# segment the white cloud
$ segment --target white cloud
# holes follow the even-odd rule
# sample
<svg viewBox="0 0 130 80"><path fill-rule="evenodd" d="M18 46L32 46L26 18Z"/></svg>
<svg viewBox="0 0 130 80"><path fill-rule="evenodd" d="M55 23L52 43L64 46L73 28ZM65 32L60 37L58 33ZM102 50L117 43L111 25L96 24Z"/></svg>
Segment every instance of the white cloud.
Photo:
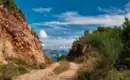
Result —
<svg viewBox="0 0 130 80"><path fill-rule="evenodd" d="M51 11L53 9L51 8L46 8L40 7L38 8L33 8L32 11L42 13L47 13Z"/></svg>
<svg viewBox="0 0 130 80"><path fill-rule="evenodd" d="M128 18L129 16L130 18L129 13L124 15L120 15L116 14L117 15L111 15L107 14L95 16L83 16L79 14L77 13L79 12L68 12L64 13L58 16L59 20L62 20L60 21L56 21L44 22L44 24L51 25L101 25L114 26L114 25L118 26L122 25L123 21L124 23L124 19L127 15Z"/></svg>
<svg viewBox="0 0 130 80"><path fill-rule="evenodd" d="M77 12L75 12L69 11L56 16L58 19L57 21L44 22L43 24L46 24L47 26L51 25L52 26L60 26L75 25L101 25L114 26L118 26L122 25L123 21L124 23L124 18L127 17L130 19L130 2L128 2L125 6L124 4L124 9L118 9L114 7L110 7L109 9L103 9L100 7L97 9L103 12L105 12L105 14L94 16L85 16L81 15Z"/></svg>
<svg viewBox="0 0 130 80"><path fill-rule="evenodd" d="M48 37L47 33L43 30L42 31L41 29L39 34L40 38L48 38Z"/></svg>
<svg viewBox="0 0 130 80"><path fill-rule="evenodd" d="M66 22L54 21L50 21L52 22L45 22L44 25L49 25L47 26L52 25L68 25L70 23Z"/></svg>
<svg viewBox="0 0 130 80"><path fill-rule="evenodd" d="M130 2L128 2L125 6L124 4L124 9L119 9L112 7L111 7L108 9L103 9L100 7L97 9L103 12L105 12L105 14L94 16L85 16L81 15L77 12L68 11L68 12L63 13L59 15L56 15L56 16L58 20L54 21L53 21L38 23L32 24L35 25L41 25L54 27L61 28L58 26L62 26L75 25L101 25L114 26L118 26L122 25L123 21L124 23L124 18L126 17L130 18Z"/></svg>
<svg viewBox="0 0 130 80"><path fill-rule="evenodd" d="M130 18L130 2L128 2L125 6L124 4L124 9L118 9L114 7L110 7L109 9L103 9L100 7L97 9L103 12L105 12L105 14L94 16L85 16L81 15L77 12L75 12L69 11L56 16L58 20L54 21L45 22L39 23L35 23L35 25L39 25L52 26L50 27L54 26L57 27L61 26L74 25L101 25L114 26L118 26L122 25L123 21L124 23L124 18L126 17ZM46 11L50 11L51 9L52 8L46 9L45 10L41 8L40 10L43 11L41 10ZM39 11L38 9L37 11Z"/></svg>
<svg viewBox="0 0 130 80"><path fill-rule="evenodd" d="M46 22L44 22L34 23L30 25L37 26L44 26L51 27L50 29L52 32L51 28L52 30L53 28L53 33L55 29L60 30L65 30L65 28L61 26L67 26L68 29L70 27L67 25L101 25L114 26L118 26L122 25L123 21L124 23L124 18L127 17L130 19L130 1L128 4L124 5L124 9L119 9L112 7L109 9L103 9L99 7L98 9L103 12L105 12L104 14L95 16L86 16L82 15L77 12L74 12L70 11L57 15L56 16L57 20ZM40 38L43 43L44 49L69 49L71 47L72 43L77 37L78 36L74 37L67 38L59 37L50 37L50 36L48 37L47 33L43 30L41 30L40 33ZM51 10L51 9L49 10L45 10L41 8L40 10L35 10L38 12L50 12ZM68 34L70 33L64 32L62 33L67 34ZM76 35L75 33L74 35Z"/></svg>
<svg viewBox="0 0 130 80"><path fill-rule="evenodd" d="M44 44L41 45L44 47L46 47L46 45Z"/></svg>
<svg viewBox="0 0 130 80"><path fill-rule="evenodd" d="M70 49L72 44L75 39L76 38L70 38L56 37L48 37L50 38L45 38L40 40L44 43L43 45L44 49L59 49L57 50L61 49L64 49L69 50Z"/></svg>
<svg viewBox="0 0 130 80"><path fill-rule="evenodd" d="M56 21L52 22L54 21L50 22L42 22L29 24L34 27L41 26L47 26L53 29L54 30L72 30L70 29L61 27L61 25L65 26L69 25L67 23L63 23L63 24L60 22Z"/></svg>
<svg viewBox="0 0 130 80"><path fill-rule="evenodd" d="M61 14L55 17L59 18L58 19L57 21L53 21L40 23L35 23L35 25L39 25L54 26L60 26L75 25L101 25L114 26L118 26L122 25L123 21L124 23L124 18L126 17L130 18L129 12L125 14L120 14L118 13L123 13L123 11L119 9L120 10L116 10L115 8L115 13L117 14L113 14L114 13L114 9L112 13L112 14L107 14L109 13L95 16L83 16L81 15L77 12L73 12L69 11L71 12L66 12ZM105 10L105 12L109 12L109 10Z"/></svg>
<svg viewBox="0 0 130 80"><path fill-rule="evenodd" d="M63 13L61 15L57 15L57 17L62 18L63 18L67 16L67 17L78 16L78 12L74 12L71 11Z"/></svg>
<svg viewBox="0 0 130 80"><path fill-rule="evenodd" d="M126 12L130 12L130 0L125 6L125 10Z"/></svg>
<svg viewBox="0 0 130 80"><path fill-rule="evenodd" d="M118 9L114 7L112 7L108 9L104 9L100 7L98 7L98 10L105 13L110 14L125 14L126 11L122 10L123 9Z"/></svg>

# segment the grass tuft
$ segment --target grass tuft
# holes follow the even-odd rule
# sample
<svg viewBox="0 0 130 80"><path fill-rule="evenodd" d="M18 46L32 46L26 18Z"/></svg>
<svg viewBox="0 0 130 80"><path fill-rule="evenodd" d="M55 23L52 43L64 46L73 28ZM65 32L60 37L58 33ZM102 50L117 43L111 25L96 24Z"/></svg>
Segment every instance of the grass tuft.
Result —
<svg viewBox="0 0 130 80"><path fill-rule="evenodd" d="M60 66L59 66L54 69L54 73L59 74L69 69L69 65L68 61L60 61L59 64L60 62Z"/></svg>

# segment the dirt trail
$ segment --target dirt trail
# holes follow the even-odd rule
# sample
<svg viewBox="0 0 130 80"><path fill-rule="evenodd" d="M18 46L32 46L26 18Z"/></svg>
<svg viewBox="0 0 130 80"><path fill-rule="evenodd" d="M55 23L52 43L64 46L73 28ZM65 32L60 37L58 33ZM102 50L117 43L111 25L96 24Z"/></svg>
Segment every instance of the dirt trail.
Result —
<svg viewBox="0 0 130 80"><path fill-rule="evenodd" d="M53 64L48 68L41 70L34 70L29 73L19 76L16 78L12 80L74 80L74 78L75 78L77 74L77 70L79 69L79 65L74 63L70 63L72 62L68 63L70 64L70 68L68 70L57 75L58 74L54 74L53 70L58 66L61 65L59 63L55 63Z"/></svg>
<svg viewBox="0 0 130 80"><path fill-rule="evenodd" d="M58 76L60 79L61 80L74 80L76 78L78 69L79 69L79 65L74 63L70 63L70 67L69 70L66 71L58 75Z"/></svg>

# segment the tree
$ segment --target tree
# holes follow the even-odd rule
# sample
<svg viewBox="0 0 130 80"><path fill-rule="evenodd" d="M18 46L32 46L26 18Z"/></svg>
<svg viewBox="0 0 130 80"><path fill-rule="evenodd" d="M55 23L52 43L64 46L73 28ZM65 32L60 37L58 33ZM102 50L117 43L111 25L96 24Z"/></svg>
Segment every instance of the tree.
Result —
<svg viewBox="0 0 130 80"><path fill-rule="evenodd" d="M90 35L89 34L89 30L87 30L84 32L84 36Z"/></svg>
<svg viewBox="0 0 130 80"><path fill-rule="evenodd" d="M122 41L124 48L126 48L130 53L130 20L127 19L129 18L125 18L125 21L123 25L123 30L122 37Z"/></svg>
<svg viewBox="0 0 130 80"><path fill-rule="evenodd" d="M106 29L102 26L100 26L96 29L100 32L104 32L105 30Z"/></svg>

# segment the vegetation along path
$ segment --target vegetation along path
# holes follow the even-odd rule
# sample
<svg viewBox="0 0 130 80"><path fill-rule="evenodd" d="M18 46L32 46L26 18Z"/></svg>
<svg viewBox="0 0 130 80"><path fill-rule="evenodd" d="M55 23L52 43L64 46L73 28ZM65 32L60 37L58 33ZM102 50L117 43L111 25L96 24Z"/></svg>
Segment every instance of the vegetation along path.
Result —
<svg viewBox="0 0 130 80"><path fill-rule="evenodd" d="M48 68L41 70L34 70L29 73L22 75L19 76L13 79L14 80L74 80L77 74L78 68L79 70L79 65L75 63L69 62L69 63L68 67L69 66L68 70L65 71L58 74L54 74L56 73L53 71L56 67L63 66L59 64L61 63L55 63L53 64Z"/></svg>

